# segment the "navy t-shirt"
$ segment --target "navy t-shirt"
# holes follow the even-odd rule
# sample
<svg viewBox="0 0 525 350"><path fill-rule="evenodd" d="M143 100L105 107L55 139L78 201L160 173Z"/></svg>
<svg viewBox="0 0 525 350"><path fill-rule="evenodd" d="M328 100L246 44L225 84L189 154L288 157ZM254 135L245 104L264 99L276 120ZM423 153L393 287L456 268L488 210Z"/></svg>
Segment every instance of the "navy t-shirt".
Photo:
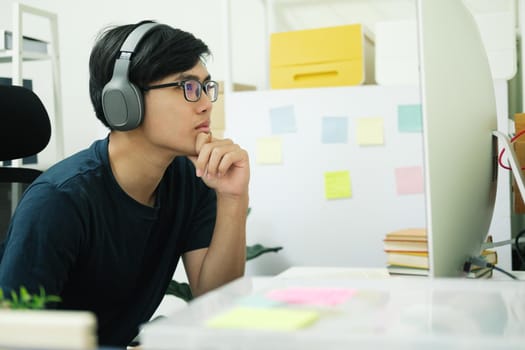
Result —
<svg viewBox="0 0 525 350"><path fill-rule="evenodd" d="M110 168L108 154L108 138L94 142L91 147L60 162L41 175L25 192L12 219L6 240L0 247L0 287L7 291L23 286L36 293L42 286L47 294L59 295L62 300L56 307L61 309L90 310L97 315L99 345L125 346L135 337L141 324L148 321L162 300L182 253L210 245L216 217L216 195L195 174L194 165L185 157L177 157L167 169L157 189L156 203L154 207L145 206L128 196L117 183Z"/></svg>

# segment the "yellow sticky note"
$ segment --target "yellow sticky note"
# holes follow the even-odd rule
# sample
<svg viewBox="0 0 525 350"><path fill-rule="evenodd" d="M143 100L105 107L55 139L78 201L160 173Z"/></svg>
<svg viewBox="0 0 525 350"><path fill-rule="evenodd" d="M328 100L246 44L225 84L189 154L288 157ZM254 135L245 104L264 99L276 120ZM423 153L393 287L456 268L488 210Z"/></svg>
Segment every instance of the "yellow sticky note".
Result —
<svg viewBox="0 0 525 350"><path fill-rule="evenodd" d="M356 129L357 135L357 143L360 145L380 145L384 144L384 122L383 118L361 118L357 120L357 125Z"/></svg>
<svg viewBox="0 0 525 350"><path fill-rule="evenodd" d="M278 164L282 163L282 142L281 138L277 137L269 137L267 138L258 138L256 145L256 159L257 163L262 164Z"/></svg>
<svg viewBox="0 0 525 350"><path fill-rule="evenodd" d="M283 308L262 308L236 307L205 322L208 327L217 328L240 329L280 330L287 331L307 327L316 321L319 317L319 312L308 310L295 310Z"/></svg>
<svg viewBox="0 0 525 350"><path fill-rule="evenodd" d="M326 172L324 176L325 178L325 195L327 199L348 198L352 196L351 189L351 184L350 175L349 171L337 171L333 172Z"/></svg>

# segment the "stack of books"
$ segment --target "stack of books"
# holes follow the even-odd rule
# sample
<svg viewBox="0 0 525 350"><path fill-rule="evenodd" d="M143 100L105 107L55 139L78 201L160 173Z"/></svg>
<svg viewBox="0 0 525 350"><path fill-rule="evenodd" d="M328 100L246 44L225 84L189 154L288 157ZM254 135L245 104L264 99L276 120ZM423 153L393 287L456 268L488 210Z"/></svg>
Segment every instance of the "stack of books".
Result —
<svg viewBox="0 0 525 350"><path fill-rule="evenodd" d="M387 258L387 269L390 275L404 275L425 276L429 276L429 267L428 244L426 230L421 228L411 228L387 233L384 239L384 248ZM493 269L489 267L483 267L472 265L469 270L465 272L465 277L470 278L488 278L492 277ZM481 252L481 256L488 262L494 265L498 262L496 251L487 249ZM490 235L487 240L489 242L493 241Z"/></svg>
<svg viewBox="0 0 525 350"><path fill-rule="evenodd" d="M409 275L428 276L429 269L428 244L426 230L421 228L411 228L392 232L386 234L384 241L384 248L387 258L387 269L391 275Z"/></svg>

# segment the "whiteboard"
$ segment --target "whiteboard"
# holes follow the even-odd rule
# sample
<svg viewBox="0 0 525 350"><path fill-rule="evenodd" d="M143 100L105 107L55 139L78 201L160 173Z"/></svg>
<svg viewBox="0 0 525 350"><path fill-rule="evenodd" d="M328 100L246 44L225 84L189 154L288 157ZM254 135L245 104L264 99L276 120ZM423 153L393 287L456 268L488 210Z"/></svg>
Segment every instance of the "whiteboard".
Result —
<svg viewBox="0 0 525 350"><path fill-rule="evenodd" d="M247 224L247 245L259 243L268 246L283 246L281 251L264 255L247 263L247 274L258 275L276 274L292 266L384 267L387 263L382 240L387 232L410 227L425 227L425 199L423 193L399 194L396 187L396 168L423 166L423 141L421 132L401 132L398 125L398 106L421 104L418 86L395 87L367 85L366 86L236 92L230 93L225 100L226 120L225 136L232 139L248 151L251 165L250 198L251 211ZM380 145L359 145L356 139L357 122L363 118L383 118L384 143ZM351 198L327 199L325 195L324 174L333 171L349 171L351 180ZM347 142L330 144L322 142L322 121L324 117L347 117ZM278 164L260 164L257 160L257 139L277 136L282 143L282 161ZM272 127L272 110L292 106L296 130L277 134ZM508 229L509 225L504 223L501 228ZM507 220L509 215L503 215L503 220Z"/></svg>

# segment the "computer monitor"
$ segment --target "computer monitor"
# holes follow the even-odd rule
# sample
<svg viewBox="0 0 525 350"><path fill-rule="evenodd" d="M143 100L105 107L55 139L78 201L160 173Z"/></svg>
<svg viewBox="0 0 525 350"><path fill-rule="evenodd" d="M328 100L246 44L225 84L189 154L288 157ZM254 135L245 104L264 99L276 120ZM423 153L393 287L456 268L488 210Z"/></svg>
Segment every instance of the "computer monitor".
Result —
<svg viewBox="0 0 525 350"><path fill-rule="evenodd" d="M472 256L479 256L490 226L495 202L497 165L496 159L497 155L496 142L493 131L497 130L497 120L494 87L488 60L477 25L472 15L461 0L417 0L417 11L423 127L425 187L428 241L429 245L430 275L436 277L462 276L464 262Z"/></svg>

